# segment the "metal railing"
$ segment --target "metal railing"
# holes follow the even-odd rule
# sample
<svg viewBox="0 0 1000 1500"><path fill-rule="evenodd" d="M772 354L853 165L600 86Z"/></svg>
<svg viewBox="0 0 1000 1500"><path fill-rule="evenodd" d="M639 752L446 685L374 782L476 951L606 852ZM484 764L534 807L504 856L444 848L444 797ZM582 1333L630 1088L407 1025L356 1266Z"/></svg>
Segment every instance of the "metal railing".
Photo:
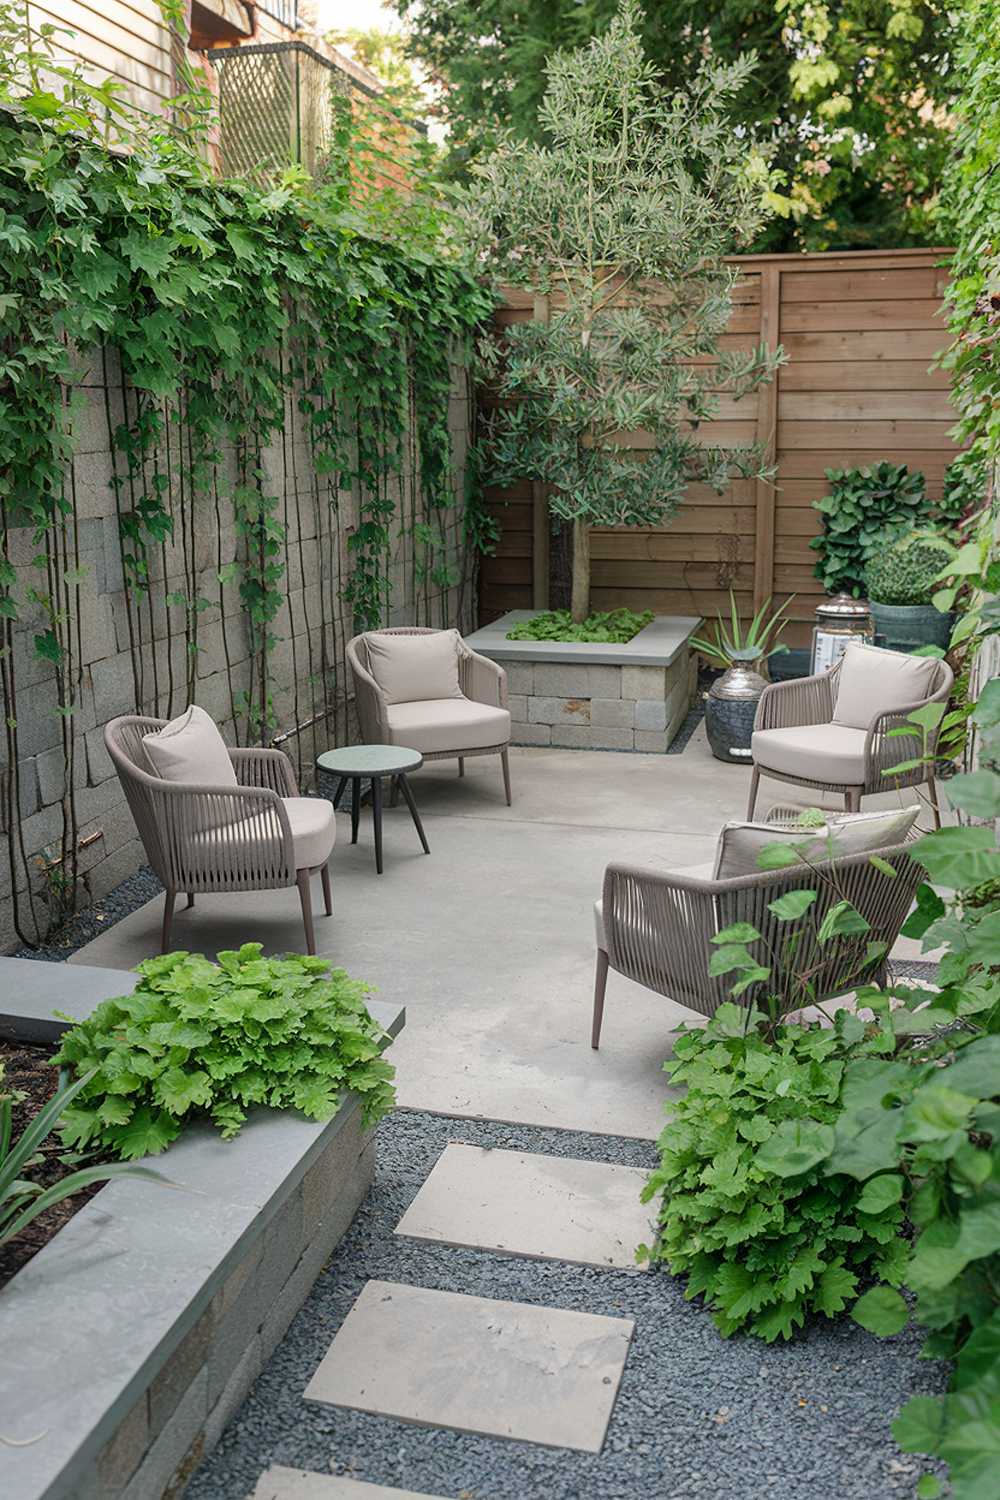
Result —
<svg viewBox="0 0 1000 1500"><path fill-rule="evenodd" d="M292 30L298 29L300 22L297 6L297 0L256 0L257 7L270 17Z"/></svg>

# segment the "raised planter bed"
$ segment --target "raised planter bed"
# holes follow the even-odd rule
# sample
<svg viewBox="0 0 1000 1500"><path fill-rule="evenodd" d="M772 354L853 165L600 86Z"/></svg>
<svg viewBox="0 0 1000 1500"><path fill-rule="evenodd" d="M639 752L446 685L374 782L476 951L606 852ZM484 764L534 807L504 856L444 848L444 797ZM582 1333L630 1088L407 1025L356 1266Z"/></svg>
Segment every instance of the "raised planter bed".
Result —
<svg viewBox="0 0 1000 1500"><path fill-rule="evenodd" d="M236 1139L226 1142L208 1125L193 1125L155 1163L178 1187L124 1179L106 1185L0 1293L0 1343L4 1349L0 1494L24 1500L150 1500L179 1492L194 1467L212 1448L301 1305L330 1252L346 1231L374 1176L374 1140L361 1126L361 1106L352 1099L328 1122L319 1125L291 1112L255 1110ZM102 999L129 991L137 976L118 971L0 958L0 1034L19 1040L55 1040L64 1024L52 1018L54 1008L82 1018ZM403 1029L404 1010L373 1002L370 1011L391 1037Z"/></svg>
<svg viewBox="0 0 1000 1500"><path fill-rule="evenodd" d="M650 752L665 752L695 700L697 685L696 656L688 643L702 622L700 617L658 616L627 644L507 640L507 632L515 625L534 616L539 611L515 609L467 638L469 647L503 665L507 672L514 744Z"/></svg>

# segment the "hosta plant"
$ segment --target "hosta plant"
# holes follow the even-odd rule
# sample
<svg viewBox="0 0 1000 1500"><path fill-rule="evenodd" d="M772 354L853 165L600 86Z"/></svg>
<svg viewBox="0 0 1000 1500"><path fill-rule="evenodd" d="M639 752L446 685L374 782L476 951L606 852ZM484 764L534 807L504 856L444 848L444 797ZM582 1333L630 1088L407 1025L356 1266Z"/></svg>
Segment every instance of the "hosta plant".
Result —
<svg viewBox="0 0 1000 1500"><path fill-rule="evenodd" d="M56 1061L86 1078L61 1127L67 1144L99 1145L125 1159L160 1152L176 1138L187 1119L206 1115L227 1138L237 1133L253 1104L296 1109L319 1121L333 1116L347 1090L361 1097L366 1125L373 1123L393 1106L393 1068L379 1056L385 1035L366 1009L367 986L319 958L300 956L266 959L259 944L249 942L236 951L219 952L217 964L200 955L177 952L139 964L140 981L132 994L108 1000L64 1036Z"/></svg>
<svg viewBox="0 0 1000 1500"><path fill-rule="evenodd" d="M26 1176L40 1161L39 1150L72 1106L75 1099L92 1081L93 1073L88 1073L71 1085L58 1090L15 1140L12 1128L12 1105L22 1097L5 1090L0 1064L0 1245L11 1240L47 1209L93 1183L124 1175L141 1176L163 1182L159 1174L140 1168L119 1163L81 1166L46 1189Z"/></svg>
<svg viewBox="0 0 1000 1500"><path fill-rule="evenodd" d="M842 1079L847 1062L878 1047L859 1018L841 1010L832 1028L791 1024L765 1027L764 1015L725 1003L705 1027L681 1034L665 1067L672 1084L686 1088L658 1142L661 1162L644 1189L644 1200L662 1194L658 1236L652 1248L640 1247L640 1256L663 1262L673 1273L687 1277L686 1297L702 1296L724 1337L744 1329L770 1342L791 1337L811 1313L831 1317L847 1309L868 1277L877 1276L891 1286L899 1281L906 1259L899 1199L873 1193L849 1176L829 1177L822 1166L832 1147Z"/></svg>

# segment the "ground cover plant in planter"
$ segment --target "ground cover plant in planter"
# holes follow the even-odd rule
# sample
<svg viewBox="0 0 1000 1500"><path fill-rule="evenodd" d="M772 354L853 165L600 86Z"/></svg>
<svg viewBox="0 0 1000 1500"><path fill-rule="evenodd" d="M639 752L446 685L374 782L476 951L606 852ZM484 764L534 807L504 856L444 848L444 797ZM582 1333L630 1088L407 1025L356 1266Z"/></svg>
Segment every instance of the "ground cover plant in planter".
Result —
<svg viewBox="0 0 1000 1500"><path fill-rule="evenodd" d="M875 628L888 648L904 652L913 652L928 646L947 649L955 616L951 612L939 610L933 601L939 590L939 578L947 549L938 535L916 530L896 539L889 537L873 551L865 566L865 588Z"/></svg>
<svg viewBox="0 0 1000 1500"><path fill-rule="evenodd" d="M653 611L636 612L623 607L612 611L591 613L582 623L575 623L569 610L546 611L519 623L507 632L507 639L516 640L624 644L631 640L654 620Z"/></svg>
<svg viewBox="0 0 1000 1500"><path fill-rule="evenodd" d="M368 987L322 959L304 956L264 959L260 944L248 943L236 951L219 952L216 964L201 956L178 951L139 964L140 982L132 994L103 1002L90 1017L67 1032L54 1061L85 1078L61 1124L65 1142L81 1147L98 1145L125 1159L161 1152L180 1132L187 1119L206 1115L227 1138L239 1130L253 1104L295 1109L318 1121L332 1117L348 1089L361 1098L364 1123L371 1126L393 1106L392 1067L379 1056L384 1035L365 1007Z"/></svg>

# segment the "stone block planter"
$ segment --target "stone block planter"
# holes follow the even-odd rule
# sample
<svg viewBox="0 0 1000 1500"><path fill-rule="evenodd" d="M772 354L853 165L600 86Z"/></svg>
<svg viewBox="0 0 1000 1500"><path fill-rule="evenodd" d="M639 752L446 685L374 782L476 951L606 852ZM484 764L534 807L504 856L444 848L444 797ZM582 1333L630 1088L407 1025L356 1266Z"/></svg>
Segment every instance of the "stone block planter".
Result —
<svg viewBox="0 0 1000 1500"><path fill-rule="evenodd" d="M471 648L503 665L507 673L513 744L661 753L667 749L695 699L697 684L696 657L688 642L703 622L697 617L658 617L626 644L517 641L506 640L507 631L520 622L532 618L538 611L513 610L467 638Z"/></svg>
<svg viewBox="0 0 1000 1500"><path fill-rule="evenodd" d="M177 1187L120 1178L104 1187L0 1292L0 1341L7 1352L2 1379L3 1434L24 1446L0 1446L0 1494L21 1500L156 1500L179 1494L192 1471L215 1444L302 1303L331 1251L347 1230L374 1177L374 1139L361 1125L360 1103L350 1098L333 1119L320 1125L289 1111L255 1110L236 1139L226 1142L208 1125L193 1125L154 1163ZM100 1000L129 990L136 976L116 971L0 959L0 1034L35 1041L59 1034L52 1008L83 1016ZM402 1009L373 1002L371 1012L392 1037L405 1023Z"/></svg>

